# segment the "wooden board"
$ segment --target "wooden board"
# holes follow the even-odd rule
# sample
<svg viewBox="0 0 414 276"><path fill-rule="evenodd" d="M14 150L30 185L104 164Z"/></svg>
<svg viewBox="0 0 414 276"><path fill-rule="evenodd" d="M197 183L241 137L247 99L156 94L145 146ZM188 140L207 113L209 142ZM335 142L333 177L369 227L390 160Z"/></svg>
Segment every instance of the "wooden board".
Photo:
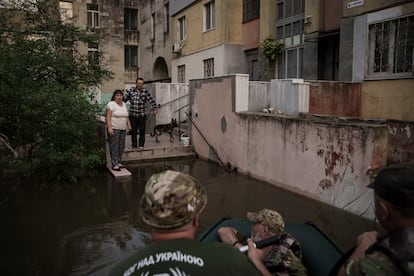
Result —
<svg viewBox="0 0 414 276"><path fill-rule="evenodd" d="M119 177L130 176L132 175L130 171L129 172L126 168L122 168L120 171L112 170L112 166L108 165L107 166L108 169L114 177Z"/></svg>

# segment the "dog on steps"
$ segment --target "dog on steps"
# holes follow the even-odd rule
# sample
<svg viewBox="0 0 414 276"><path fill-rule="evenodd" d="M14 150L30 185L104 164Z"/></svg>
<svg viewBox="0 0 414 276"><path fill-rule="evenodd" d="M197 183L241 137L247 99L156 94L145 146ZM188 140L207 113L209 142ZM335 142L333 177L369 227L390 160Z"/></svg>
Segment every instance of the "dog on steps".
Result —
<svg viewBox="0 0 414 276"><path fill-rule="evenodd" d="M154 132L150 134L152 138L153 137L155 136L155 140L159 143L158 136L159 136L164 132L169 134L170 138L170 142L173 142L174 139L173 134L173 129L178 126L177 121L176 119L172 118L170 123L168 124L160 124L155 126L153 131Z"/></svg>

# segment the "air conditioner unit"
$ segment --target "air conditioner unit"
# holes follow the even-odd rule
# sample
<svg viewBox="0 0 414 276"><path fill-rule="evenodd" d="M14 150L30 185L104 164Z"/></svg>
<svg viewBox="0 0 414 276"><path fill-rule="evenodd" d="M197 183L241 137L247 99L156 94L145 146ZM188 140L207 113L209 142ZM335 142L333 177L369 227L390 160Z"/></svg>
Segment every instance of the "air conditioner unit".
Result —
<svg viewBox="0 0 414 276"><path fill-rule="evenodd" d="M179 53L181 48L180 44L178 43L174 43L173 46L172 52L175 53Z"/></svg>

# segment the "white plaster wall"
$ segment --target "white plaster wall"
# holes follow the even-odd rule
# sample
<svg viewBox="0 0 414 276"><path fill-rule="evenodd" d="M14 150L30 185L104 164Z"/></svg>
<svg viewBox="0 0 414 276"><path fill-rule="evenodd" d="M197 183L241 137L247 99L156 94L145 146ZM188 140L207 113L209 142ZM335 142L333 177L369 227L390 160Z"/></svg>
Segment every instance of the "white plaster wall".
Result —
<svg viewBox="0 0 414 276"><path fill-rule="evenodd" d="M363 216L373 218L373 211L371 202L372 194L365 186L370 182L367 170L378 165L378 162L386 163L387 127L365 124L340 124L332 122L309 120L254 113L234 113L234 99L238 96L234 85L241 76L229 76L205 80L195 80L190 82L192 119L196 127L192 128L192 142L196 151L201 158L213 160L232 167L241 172L276 185L281 186Z"/></svg>
<svg viewBox="0 0 414 276"><path fill-rule="evenodd" d="M174 83L178 82L177 67L181 65L185 65L185 82L190 82L188 80L204 78L204 65L203 60L211 58L214 58L214 76L221 76L229 74L239 73L243 73L243 65L242 61L244 60L243 53L241 47L236 45L221 45L216 47L208 49L198 52L183 56L179 56L173 57L172 63L171 74L172 82Z"/></svg>
<svg viewBox="0 0 414 276"><path fill-rule="evenodd" d="M270 96L271 102L271 106L287 115L294 116L298 116L300 112L305 113L309 112L309 88L310 84L302 79L275 79L271 81L271 92Z"/></svg>
<svg viewBox="0 0 414 276"><path fill-rule="evenodd" d="M270 82L249 81L249 92L248 98L249 96L248 103L248 111L256 112L263 111L264 108L268 108L271 107L270 104L271 100L270 99Z"/></svg>
<svg viewBox="0 0 414 276"><path fill-rule="evenodd" d="M181 122L187 119L186 113L190 112L188 104L189 100L188 93L188 84L178 83L155 83L151 85L157 102L161 106L156 116L156 124L165 124L170 123L172 118L174 118Z"/></svg>

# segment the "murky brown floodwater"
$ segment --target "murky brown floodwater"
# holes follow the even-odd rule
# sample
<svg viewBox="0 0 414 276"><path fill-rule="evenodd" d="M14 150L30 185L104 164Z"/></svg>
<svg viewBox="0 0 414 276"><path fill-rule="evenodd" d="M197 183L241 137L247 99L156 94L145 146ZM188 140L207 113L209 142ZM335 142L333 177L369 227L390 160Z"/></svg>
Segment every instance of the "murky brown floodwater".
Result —
<svg viewBox="0 0 414 276"><path fill-rule="evenodd" d="M183 171L196 177L205 185L208 193L208 205L201 217L202 229L226 215L235 216L244 216L247 211L253 211L265 208L271 208L280 211L287 221L312 221L334 239L342 248L347 249L352 246L358 233L375 228L373 223L357 216L294 194L269 184L258 181L239 174L229 173L217 166L200 160L181 160L128 166L132 173L131 178L115 179L107 173L60 190L56 188L40 192L23 190L18 194L4 191L5 185L0 185L0 213L2 221L0 231L0 236L3 252L0 262L0 275L105 275L112 266L122 258L143 246L149 235L143 229L138 217L136 205L142 193L145 182L153 173L168 169Z"/></svg>

